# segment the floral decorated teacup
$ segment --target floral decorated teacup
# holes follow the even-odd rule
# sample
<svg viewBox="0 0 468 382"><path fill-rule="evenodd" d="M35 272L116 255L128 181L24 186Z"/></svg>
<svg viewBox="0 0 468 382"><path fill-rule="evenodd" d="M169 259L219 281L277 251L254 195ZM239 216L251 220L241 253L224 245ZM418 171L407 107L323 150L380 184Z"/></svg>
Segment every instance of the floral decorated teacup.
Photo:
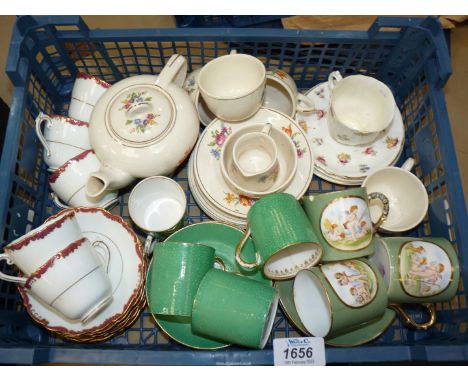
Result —
<svg viewBox="0 0 468 382"><path fill-rule="evenodd" d="M396 105L392 92L385 84L369 76L359 75L353 75L343 78L338 70L330 74L328 81L328 85L331 91L330 104L330 109L328 115L328 125L331 137L340 143L347 145L364 145L373 142L379 135L384 130L391 124L395 113Z"/></svg>
<svg viewBox="0 0 468 382"><path fill-rule="evenodd" d="M374 254L374 231L385 219L388 214L388 200L383 194L377 193L367 194L366 189L361 187L347 190L316 195L303 198L304 208L317 234L320 243L324 249L323 262L347 260ZM382 205L382 213L376 224L372 223L368 202L377 198Z"/></svg>

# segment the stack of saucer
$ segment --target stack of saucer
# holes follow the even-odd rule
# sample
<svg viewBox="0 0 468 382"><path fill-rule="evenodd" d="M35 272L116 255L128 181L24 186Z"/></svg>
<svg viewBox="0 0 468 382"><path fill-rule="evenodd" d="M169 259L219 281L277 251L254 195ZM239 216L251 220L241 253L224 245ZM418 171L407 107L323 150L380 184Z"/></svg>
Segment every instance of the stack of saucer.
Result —
<svg viewBox="0 0 468 382"><path fill-rule="evenodd" d="M112 286L112 301L101 311L97 315L85 322L69 320L36 297L23 287L18 288L28 312L33 319L48 330L68 340L76 342L98 342L105 341L120 333L130 326L138 318L146 303L145 294L145 278L147 265L139 239L133 231L121 217L112 214L101 208L82 207L64 210L49 218L49 220L73 210L83 236L93 242L100 241L109 251L109 259L106 271Z"/></svg>
<svg viewBox="0 0 468 382"><path fill-rule="evenodd" d="M238 130L247 128L251 131L260 131L266 122L272 125L271 137L279 143L285 135L294 143L297 159L297 168L289 183L282 191L291 194L298 199L302 197L307 190L313 175L314 161L311 149L304 133L294 120L282 113L271 109L262 107L258 112L251 117L241 122L225 122L216 118L204 131L201 135L189 161L188 178L191 191L196 201L206 214L213 219L238 226L245 226L247 213L256 199L250 196L242 195L228 185L221 170L221 158L225 143L231 134ZM283 178L286 159L281 156L282 151L278 149L279 173L278 179Z"/></svg>
<svg viewBox="0 0 468 382"><path fill-rule="evenodd" d="M331 137L328 122L328 115L330 111L330 90L327 82L320 84L309 90L306 94L315 104L317 110L314 114L297 113L295 119L307 136L315 156L315 172L320 178L333 183L350 186L361 184L369 173L385 167L392 166L398 161L403 149L405 132L401 114L396 106L394 117L390 125L383 131L379 135L375 141L367 145L351 146L340 143Z"/></svg>

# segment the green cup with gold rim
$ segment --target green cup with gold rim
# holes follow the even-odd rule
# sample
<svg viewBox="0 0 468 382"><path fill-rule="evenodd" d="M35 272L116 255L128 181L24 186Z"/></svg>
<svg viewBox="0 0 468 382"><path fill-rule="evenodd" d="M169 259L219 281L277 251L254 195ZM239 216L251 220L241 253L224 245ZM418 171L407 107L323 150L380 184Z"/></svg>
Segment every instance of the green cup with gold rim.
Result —
<svg viewBox="0 0 468 382"><path fill-rule="evenodd" d="M383 194L375 192L368 195L365 188L360 187L346 190L310 196L302 198L305 211L317 235L319 241L324 251L322 262L339 261L368 256L374 253L374 231L385 219L389 212L388 200ZM368 205L369 201L376 199L382 203L382 215L376 223L372 222Z"/></svg>
<svg viewBox="0 0 468 382"><path fill-rule="evenodd" d="M251 348L263 349L271 332L276 314L279 297L275 288L241 275L227 272L217 269L212 269L206 275L201 282L193 303L192 322L192 330L195 334L227 343L231 343Z"/></svg>
<svg viewBox="0 0 468 382"><path fill-rule="evenodd" d="M264 275L271 279L286 279L294 277L300 270L309 268L318 263L322 255L322 250L312 226L300 204L292 195L285 193L275 193L267 196L257 201L250 209L247 216L248 224L245 232L236 249L236 260L240 266L248 269L262 267ZM256 262L248 263L241 256L241 250L250 235L257 251Z"/></svg>
<svg viewBox="0 0 468 382"><path fill-rule="evenodd" d="M296 310L302 324L310 335L331 339L362 327L384 315L388 302L386 290L381 276L375 265L365 259L355 259L345 261L328 263L308 270L300 271L295 278L293 288L293 297Z"/></svg>
<svg viewBox="0 0 468 382"><path fill-rule="evenodd" d="M151 285L153 289L149 296L148 303L150 312L160 315L166 315L191 318L193 301L201 281L208 271L213 268L215 260L215 252L214 248L201 244L173 242L165 242L161 243L157 243L153 251L153 265L150 269Z"/></svg>
<svg viewBox="0 0 468 382"><path fill-rule="evenodd" d="M418 329L426 329L434 325L436 321L435 309L433 303L438 302L450 301L456 294L458 287L460 276L459 262L454 248L448 239L428 237L423 238L409 237L377 237L375 254L369 258L377 267L383 278L387 291L390 306L402 316L407 324ZM416 322L409 316L401 305L406 303L421 304L428 312L428 318L426 322Z"/></svg>

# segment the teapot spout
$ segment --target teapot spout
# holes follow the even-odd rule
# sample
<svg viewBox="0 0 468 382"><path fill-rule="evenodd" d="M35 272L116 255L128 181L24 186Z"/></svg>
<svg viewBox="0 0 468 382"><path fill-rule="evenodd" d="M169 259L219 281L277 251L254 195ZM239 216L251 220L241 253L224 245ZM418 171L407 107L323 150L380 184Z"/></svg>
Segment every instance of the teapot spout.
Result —
<svg viewBox="0 0 468 382"><path fill-rule="evenodd" d="M116 190L124 187L131 183L134 179L134 177L127 173L121 170L106 165L102 165L100 170L91 174L86 184L86 195L91 198L98 198L104 195L107 191Z"/></svg>

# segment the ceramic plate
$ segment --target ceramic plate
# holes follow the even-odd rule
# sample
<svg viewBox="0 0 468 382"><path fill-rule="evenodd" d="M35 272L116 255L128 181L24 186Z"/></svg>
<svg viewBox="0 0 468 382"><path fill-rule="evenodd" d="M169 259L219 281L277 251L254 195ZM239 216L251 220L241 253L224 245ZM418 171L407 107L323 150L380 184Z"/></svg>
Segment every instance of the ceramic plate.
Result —
<svg viewBox="0 0 468 382"><path fill-rule="evenodd" d="M215 248L215 255L218 260L216 267L220 267L223 263L225 271L236 272L266 284L271 285L271 280L265 278L260 270L247 271L238 266L234 259L235 248L242 236L242 231L234 227L225 224L214 222L203 222L188 226L178 231L166 239L166 241L178 242L201 243ZM228 344L212 340L192 334L190 322L178 321L165 317L153 315L156 322L165 333L177 342L190 347L198 349L214 349L228 346ZM252 240L248 239L242 251L242 257L247 261L254 261L255 257L255 251ZM152 291L150 279L148 276L146 289L148 294ZM151 271L152 262L149 268L148 275Z"/></svg>
<svg viewBox="0 0 468 382"><path fill-rule="evenodd" d="M375 339L385 332L393 322L396 316L396 312L389 308L386 308L384 315L380 318L360 328L345 334L329 339L324 340L328 346L329 345L339 347L351 347L361 345L369 342Z"/></svg>
<svg viewBox="0 0 468 382"><path fill-rule="evenodd" d="M201 192L196 180L193 170L193 162L191 157L189 161L188 174L188 181L192 196L198 205L205 213L208 216L214 220L222 222L227 224L234 225L241 228L245 227L247 223L246 218L242 219L225 213L224 211L220 210L217 206L212 204L210 200Z"/></svg>
<svg viewBox="0 0 468 382"><path fill-rule="evenodd" d="M105 210L98 208L79 207L74 209L76 218L84 236L92 242L96 240L103 241L108 247L110 251L110 258L107 270L113 289L113 301L94 318L85 324L68 320L26 291L21 286L19 289L28 312L32 318L50 330L68 336L76 336L99 332L107 332L118 324L138 302L138 298L145 279L146 269L146 263L140 241L136 235L122 218L112 214ZM63 210L56 217L70 210Z"/></svg>
<svg viewBox="0 0 468 382"><path fill-rule="evenodd" d="M404 145L404 127L401 114L396 106L393 122L386 130L382 132L377 140L368 146L349 146L338 143L330 136L327 124L327 115L329 110L330 94L327 83L322 83L309 90L306 94L314 102L319 113L311 114L297 113L295 118L297 122L305 132L314 153L315 164L321 171L317 173L318 177L325 174L335 178L343 184L347 185L351 182L359 179L363 179L372 171L392 165L398 160Z"/></svg>
<svg viewBox="0 0 468 382"><path fill-rule="evenodd" d="M296 147L298 158L298 166L296 174L289 186L283 191L292 195L299 199L307 190L312 179L314 163L313 156L306 136L294 121L282 113L266 108L261 108L256 114L246 121L234 123L226 123L216 118L202 133L192 154L193 158L194 175L202 193L209 199L211 204L230 215L245 219L248 211L255 200L251 198L237 194L227 186L222 175L220 165L220 158L224 143L228 136L237 128L259 123L270 123L276 128L272 134L287 134L293 141ZM262 130L260 125L258 131Z"/></svg>

